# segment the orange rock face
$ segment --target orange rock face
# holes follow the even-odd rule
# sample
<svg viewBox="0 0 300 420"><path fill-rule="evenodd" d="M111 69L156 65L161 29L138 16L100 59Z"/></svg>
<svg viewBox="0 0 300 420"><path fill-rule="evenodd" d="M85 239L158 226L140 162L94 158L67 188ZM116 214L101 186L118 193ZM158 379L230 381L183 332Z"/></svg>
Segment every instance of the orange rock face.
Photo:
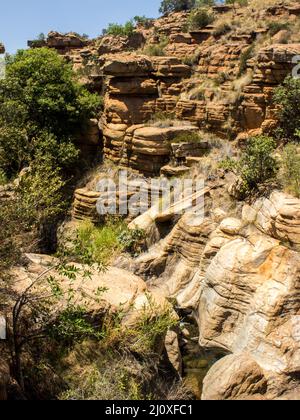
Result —
<svg viewBox="0 0 300 420"><path fill-rule="evenodd" d="M215 22L203 29L188 31L189 12L174 13L150 22L146 25L138 25L132 36L126 37L103 36L95 40L87 40L73 33L63 35L52 31L44 44L57 50L73 63L75 69L86 68L90 72L81 79L92 90L104 95L104 111L100 123L104 138L104 155L115 162L135 162L133 166L140 170L137 157L128 156L130 139L136 125L148 123L158 114L169 119L184 121L223 138L246 138L250 135L273 132L277 125L276 108L272 102L274 89L291 73L295 64L294 57L300 54L300 43L292 43L295 38L294 32L282 24L294 26L299 12L299 5L292 3L279 3L272 6L255 10L250 6L236 10L228 6L214 7ZM164 46L161 56L146 56L144 46L159 46L163 40ZM157 154L152 154L150 167L159 167L163 162L157 162ZM279 28L275 33L268 34L271 26ZM249 26L249 16L253 23Z"/></svg>

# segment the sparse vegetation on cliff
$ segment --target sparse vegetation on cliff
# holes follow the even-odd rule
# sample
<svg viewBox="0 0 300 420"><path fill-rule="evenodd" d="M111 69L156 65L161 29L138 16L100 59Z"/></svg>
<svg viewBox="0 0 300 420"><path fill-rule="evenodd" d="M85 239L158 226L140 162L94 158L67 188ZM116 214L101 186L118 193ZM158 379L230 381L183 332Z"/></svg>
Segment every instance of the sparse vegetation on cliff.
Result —
<svg viewBox="0 0 300 420"><path fill-rule="evenodd" d="M135 25L134 25L133 21L127 21L124 25L113 23L109 24L108 28L102 31L104 35L121 36L131 36L133 33L135 29Z"/></svg>
<svg viewBox="0 0 300 420"><path fill-rule="evenodd" d="M160 7L160 13L165 14L167 14L173 12L186 11L192 9L196 4L196 0L163 0Z"/></svg>
<svg viewBox="0 0 300 420"><path fill-rule="evenodd" d="M282 154L282 169L280 175L280 179L283 185L287 192L292 194L296 197L300 198L300 154L299 145L294 143L290 143L284 147Z"/></svg>
<svg viewBox="0 0 300 420"><path fill-rule="evenodd" d="M278 113L280 122L280 127L277 132L278 136L288 141L299 141L298 131L300 128L300 116L299 112L300 106L300 79L292 78L294 77L290 76L286 78L283 84L276 89L274 97L274 101L279 107Z"/></svg>
<svg viewBox="0 0 300 420"><path fill-rule="evenodd" d="M246 195L250 194L262 184L275 178L278 170L278 164L273 154L276 148L276 142L272 138L264 136L258 136L250 139L247 144L245 149L242 153L240 159L236 161L231 159L228 159L222 163L223 168L231 170L235 172L242 182L240 189L241 194Z"/></svg>
<svg viewBox="0 0 300 420"><path fill-rule="evenodd" d="M26 169L18 183L14 199L17 204L16 209L11 212L8 223L17 224L17 231L19 235L27 230L35 231L37 236L49 243L53 242L53 234L51 229L68 208L68 192L65 188L75 172L80 152L75 144L75 137L82 124L92 117L96 115L99 105L99 97L90 93L77 81L74 73L69 65L55 51L44 48L26 51L20 51L13 57L8 58L6 77L0 81L0 169L7 179L12 180L17 177L22 169ZM18 221L21 215L22 221Z"/></svg>
<svg viewBox="0 0 300 420"><path fill-rule="evenodd" d="M214 16L212 12L205 8L196 8L198 9L193 10L190 15L188 19L188 27L189 31L200 30L204 28L210 24L214 21Z"/></svg>

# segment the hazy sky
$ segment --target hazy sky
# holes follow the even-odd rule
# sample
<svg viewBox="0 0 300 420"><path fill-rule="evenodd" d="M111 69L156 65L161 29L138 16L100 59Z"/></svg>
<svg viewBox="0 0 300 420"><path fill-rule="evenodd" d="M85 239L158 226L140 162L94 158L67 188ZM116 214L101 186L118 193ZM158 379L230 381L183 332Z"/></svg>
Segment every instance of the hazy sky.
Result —
<svg viewBox="0 0 300 420"><path fill-rule="evenodd" d="M0 28L0 42L4 43L7 52L13 53L18 49L25 48L27 44L27 40L36 38L42 32L46 34L51 30L55 30L63 32L74 31L80 33L86 33L92 38L102 33L102 29L107 27L108 23L123 23L127 20L137 15L145 15L148 17L157 17L159 7L161 0L48 0L1 0L0 15L1 19Z"/></svg>

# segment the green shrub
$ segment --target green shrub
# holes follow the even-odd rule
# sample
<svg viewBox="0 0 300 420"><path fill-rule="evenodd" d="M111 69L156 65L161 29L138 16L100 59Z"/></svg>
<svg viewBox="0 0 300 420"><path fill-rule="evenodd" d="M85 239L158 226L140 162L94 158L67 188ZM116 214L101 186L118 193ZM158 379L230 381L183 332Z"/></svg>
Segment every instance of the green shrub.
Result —
<svg viewBox="0 0 300 420"><path fill-rule="evenodd" d="M151 28L152 25L154 20L145 16L135 16L133 19L136 24L145 27L147 29Z"/></svg>
<svg viewBox="0 0 300 420"><path fill-rule="evenodd" d="M274 101L279 107L279 117L280 127L277 133L279 137L289 141L299 141L299 137L297 136L297 132L300 128L300 115L299 111L300 107L300 79L293 78L292 76L288 76L285 80L283 84L276 89L274 96Z"/></svg>
<svg viewBox="0 0 300 420"><path fill-rule="evenodd" d="M47 330L47 334L53 339L59 342L63 343L64 346L70 347L76 343L79 343L86 339L94 339L98 340L103 338L103 334L94 327L92 323L89 319L87 315L87 309L84 307L76 305L78 306L68 306L66 309L59 313L57 318L54 323L49 326Z"/></svg>
<svg viewBox="0 0 300 420"><path fill-rule="evenodd" d="M113 23L109 24L108 28L102 32L106 35L119 36L128 36L128 37L132 35L135 29L135 26L133 22L131 21L127 21L124 25Z"/></svg>
<svg viewBox="0 0 300 420"><path fill-rule="evenodd" d="M214 21L214 15L209 11L205 8L200 8L193 11L192 11L188 19L188 27L190 31L203 29Z"/></svg>
<svg viewBox="0 0 300 420"><path fill-rule="evenodd" d="M228 159L222 163L223 168L231 170L239 176L242 182L242 193L246 195L250 194L253 190L258 189L259 185L274 178L278 171L278 164L273 154L276 148L276 143L273 138L262 136L258 136L252 138L249 140L245 150L238 161Z"/></svg>
<svg viewBox="0 0 300 420"><path fill-rule="evenodd" d="M82 222L77 231L77 236L72 248L67 252L81 262L90 264L95 262L101 266L105 266L110 263L112 259L122 252L129 252L135 256L142 252L144 245L145 236L143 230L129 230L126 224L122 219L114 218L110 219L107 219L106 223L100 226L95 226L92 222L88 221Z"/></svg>
<svg viewBox="0 0 300 420"><path fill-rule="evenodd" d="M299 149L298 145L292 143L285 146L283 150L282 157L282 172L281 176L283 184L287 191L300 199L300 158Z"/></svg>
<svg viewBox="0 0 300 420"><path fill-rule="evenodd" d="M145 241L145 233L143 230L139 229L132 229L134 230L125 229L124 231L120 233L118 237L118 241L122 247L123 251L128 252L133 255L136 256L140 254L144 249Z"/></svg>
<svg viewBox="0 0 300 420"><path fill-rule="evenodd" d="M71 67L55 51L45 48L31 50L20 51L14 56L8 58L5 79L0 80L0 168L10 177L16 175L23 167L31 164L35 159L37 154L44 154L47 148L47 153L55 160L55 164L62 169L69 169L76 159L78 154L73 142L76 133L84 122L89 118L95 116L99 108L99 96L91 94L77 82Z"/></svg>
<svg viewBox="0 0 300 420"><path fill-rule="evenodd" d="M45 157L34 161L30 169L21 179L17 190L18 204L20 210L22 210L24 224L25 222L28 229L32 229L37 226L40 230L44 225L50 225L62 216L66 210L68 205L67 199L64 193L65 182L59 168L54 166L49 159Z"/></svg>
<svg viewBox="0 0 300 420"><path fill-rule="evenodd" d="M289 23L285 22L271 22L268 26L268 30L270 35L272 36L276 35L279 31L284 30L290 29L288 28L290 27Z"/></svg>
<svg viewBox="0 0 300 420"><path fill-rule="evenodd" d="M165 15L173 12L186 11L192 9L194 6L195 8L196 0L163 0L160 7L159 12Z"/></svg>
<svg viewBox="0 0 300 420"><path fill-rule="evenodd" d="M158 340L163 339L168 330L176 326L178 321L174 315L174 311L171 305L166 306L162 308L154 302L153 298L149 294L147 297L147 303L144 307L142 312L140 315L134 334L139 338L137 346L135 342L132 342L131 348L141 354L146 354L158 351L157 350Z"/></svg>

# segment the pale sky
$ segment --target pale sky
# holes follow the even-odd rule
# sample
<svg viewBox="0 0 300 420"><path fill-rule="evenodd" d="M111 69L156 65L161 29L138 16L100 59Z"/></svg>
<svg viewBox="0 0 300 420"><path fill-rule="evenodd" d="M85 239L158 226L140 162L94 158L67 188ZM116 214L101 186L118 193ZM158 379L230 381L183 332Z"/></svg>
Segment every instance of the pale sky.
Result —
<svg viewBox="0 0 300 420"><path fill-rule="evenodd" d="M91 37L95 37L101 34L103 28L106 28L109 23L122 23L137 15L144 15L148 17L158 17L158 11L161 0L51 0L2 0L0 10L1 21L0 28L0 40L5 46L7 52L14 53L17 49L26 48L27 40L34 39L42 32L46 34L52 30L63 32L75 31L82 34L85 33Z"/></svg>

